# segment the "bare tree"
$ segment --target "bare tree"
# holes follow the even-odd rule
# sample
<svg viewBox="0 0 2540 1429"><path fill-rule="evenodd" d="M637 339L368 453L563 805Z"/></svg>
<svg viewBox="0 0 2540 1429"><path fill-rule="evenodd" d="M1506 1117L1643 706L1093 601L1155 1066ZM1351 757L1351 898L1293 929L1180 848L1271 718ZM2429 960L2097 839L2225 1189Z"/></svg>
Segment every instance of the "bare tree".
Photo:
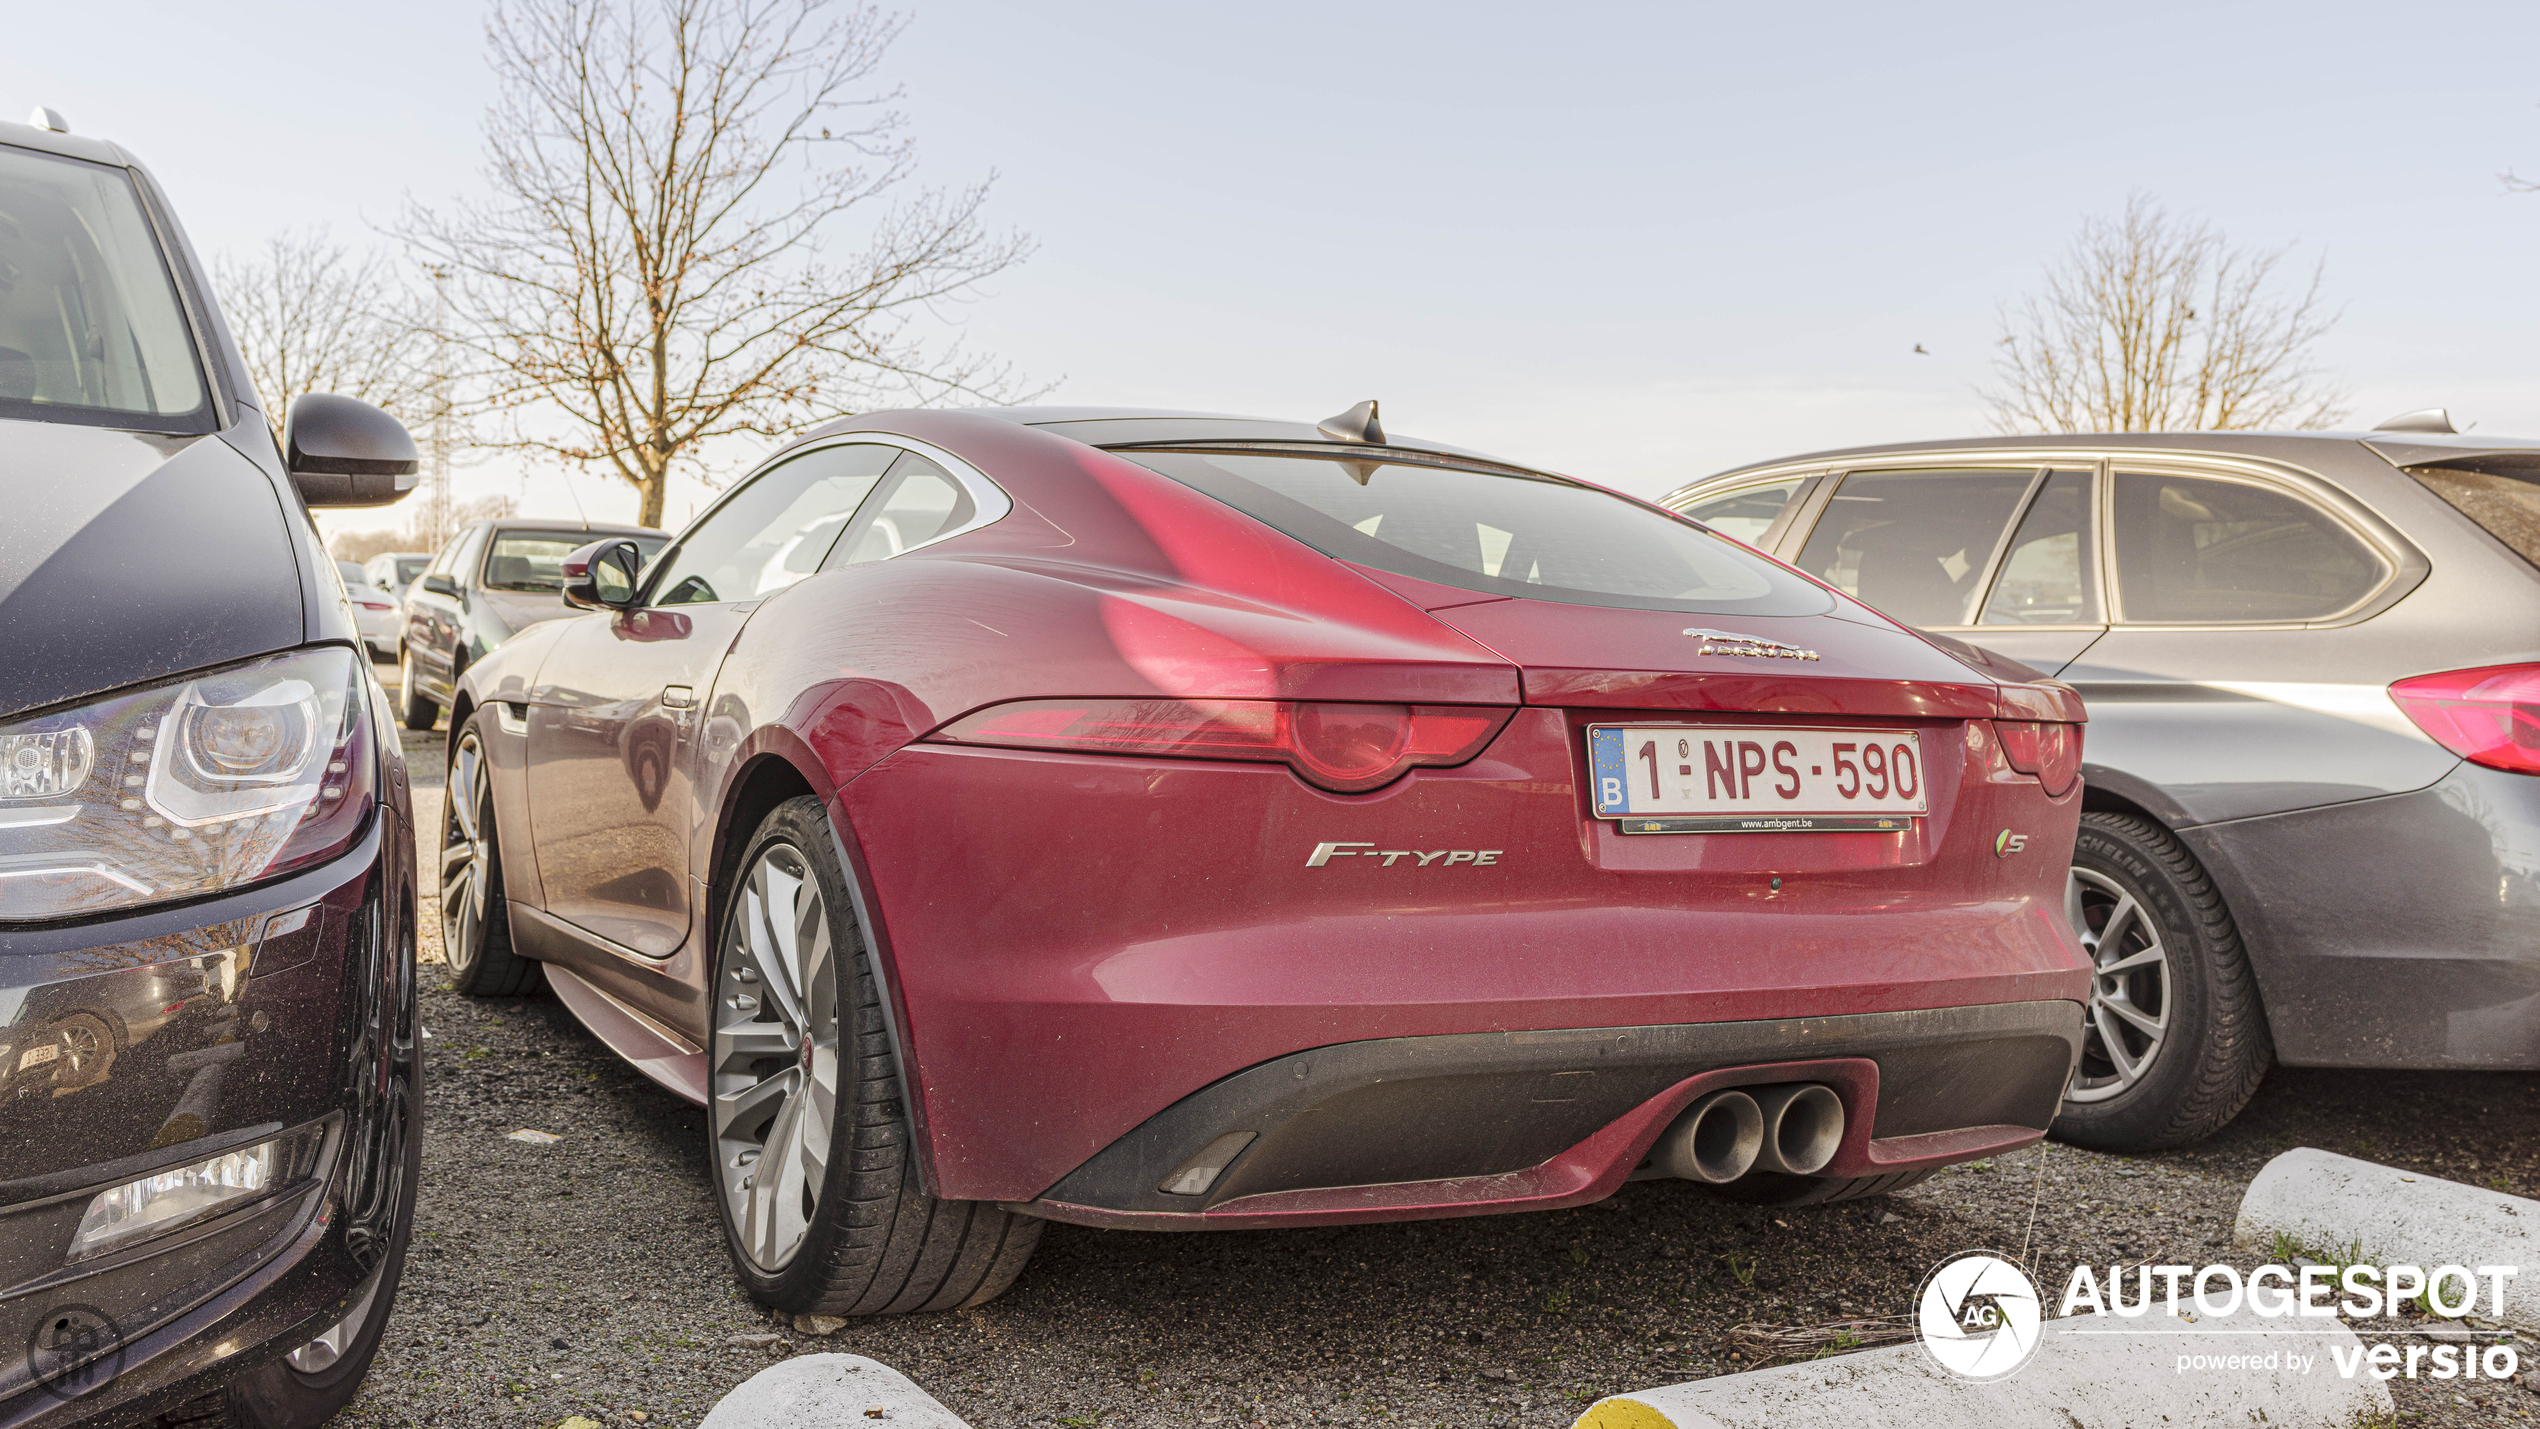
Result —
<svg viewBox="0 0 2540 1429"><path fill-rule="evenodd" d="M309 392L334 392L380 405L410 422L427 415L432 387L430 363L431 336L415 302L388 262L374 254L354 256L319 229L306 233L287 232L268 238L261 252L244 258L223 254L212 264L220 303L264 402L278 440L292 400Z"/></svg>
<svg viewBox="0 0 2540 1429"><path fill-rule="evenodd" d="M2299 288L2278 294L2275 273L2290 249L2236 249L2204 222L2173 219L2145 194L2130 195L2122 220L2088 219L2065 258L2047 270L2042 289L2004 311L1995 368L1998 390L1980 390L1995 428L2004 433L2318 428L2335 424L2346 411L2342 387L2314 359L2314 346L2338 319L2320 300L2324 260Z"/></svg>
<svg viewBox="0 0 2540 1429"><path fill-rule="evenodd" d="M488 23L489 56L501 89L485 125L491 201L406 213L402 235L446 280L457 340L469 349L490 404L513 414L508 443L576 462L603 462L640 492L642 523L659 524L667 473L715 437L744 433L770 437L886 400L921 403L960 393L995 401L1006 395L1006 370L925 340L917 324L1028 254L1028 240L981 227L986 185L888 202L912 173L913 155L888 93L860 93L903 22L872 7L833 8L828 0L499 0ZM851 218L862 225L862 251L832 262L828 243Z"/></svg>

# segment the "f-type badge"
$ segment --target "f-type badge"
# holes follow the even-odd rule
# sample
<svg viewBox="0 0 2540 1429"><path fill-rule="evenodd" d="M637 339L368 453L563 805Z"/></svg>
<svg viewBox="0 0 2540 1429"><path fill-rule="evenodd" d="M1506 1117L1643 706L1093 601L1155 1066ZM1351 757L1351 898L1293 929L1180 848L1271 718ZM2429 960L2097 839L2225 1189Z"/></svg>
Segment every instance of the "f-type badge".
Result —
<svg viewBox="0 0 2540 1429"><path fill-rule="evenodd" d="M1504 850L1445 850L1429 851L1377 849L1372 843L1360 841L1318 842L1306 862L1307 867L1325 867L1335 858L1361 857L1380 860L1383 867L1392 868L1399 859L1415 858L1417 867L1428 867L1443 861L1443 866L1494 866Z"/></svg>
<svg viewBox="0 0 2540 1429"><path fill-rule="evenodd" d="M1696 654L1817 661L1821 659L1819 652L1757 637L1745 636L1709 628L1685 628L1681 634L1701 641Z"/></svg>

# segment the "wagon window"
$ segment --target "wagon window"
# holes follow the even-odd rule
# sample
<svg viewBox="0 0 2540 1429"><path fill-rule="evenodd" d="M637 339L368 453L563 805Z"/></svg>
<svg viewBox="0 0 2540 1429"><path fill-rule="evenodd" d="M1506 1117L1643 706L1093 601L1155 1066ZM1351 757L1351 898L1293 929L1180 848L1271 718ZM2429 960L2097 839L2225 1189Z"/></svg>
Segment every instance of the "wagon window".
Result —
<svg viewBox="0 0 2540 1429"><path fill-rule="evenodd" d="M2381 584L2389 572L2385 562L2342 524L2299 498L2267 487L2208 478L2120 471L2114 475L2112 522L2114 569L2124 619L2136 623L2239 623L2301 621L2330 617L2358 603Z"/></svg>

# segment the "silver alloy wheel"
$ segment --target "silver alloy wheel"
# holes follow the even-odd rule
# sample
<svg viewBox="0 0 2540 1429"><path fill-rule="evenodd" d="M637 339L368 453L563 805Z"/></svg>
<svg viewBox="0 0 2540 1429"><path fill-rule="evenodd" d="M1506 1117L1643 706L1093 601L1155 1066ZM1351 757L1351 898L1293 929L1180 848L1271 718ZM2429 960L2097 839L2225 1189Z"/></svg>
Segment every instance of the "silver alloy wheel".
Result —
<svg viewBox="0 0 2540 1429"><path fill-rule="evenodd" d="M2116 1096L2140 1082L2166 1044L2172 1010L2171 977L2160 929L2132 894L2102 873L2076 866L2070 872L2065 910L2075 933L2095 964L2081 1066L2066 1097L2071 1102L2097 1102Z"/></svg>
<svg viewBox="0 0 2540 1429"><path fill-rule="evenodd" d="M767 845L746 873L724 931L709 1053L715 1157L719 1184L744 1254L763 1273L779 1271L796 1256L818 1208L829 1162L840 1075L839 983L829 911L807 857L789 842Z"/></svg>
<svg viewBox="0 0 2540 1429"><path fill-rule="evenodd" d="M440 870L440 898L444 938L444 956L455 971L464 971L478 962L486 939L488 918L487 871L489 852L490 777L479 736L472 728L463 734L450 766Z"/></svg>
<svg viewBox="0 0 2540 1429"><path fill-rule="evenodd" d="M290 1353L286 1360L295 1369L311 1375L333 1367L343 1356L363 1328L372 1304L385 1280L385 1262L371 1272L357 1298L344 1317L313 1339Z"/></svg>

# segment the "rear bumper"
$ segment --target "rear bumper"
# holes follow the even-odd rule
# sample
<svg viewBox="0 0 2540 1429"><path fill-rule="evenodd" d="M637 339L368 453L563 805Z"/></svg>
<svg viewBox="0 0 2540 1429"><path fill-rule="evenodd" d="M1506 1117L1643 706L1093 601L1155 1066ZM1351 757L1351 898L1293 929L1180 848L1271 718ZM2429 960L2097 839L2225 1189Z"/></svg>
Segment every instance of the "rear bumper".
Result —
<svg viewBox="0 0 2540 1429"><path fill-rule="evenodd" d="M1909 832L1624 837L1585 811L1582 716L1528 707L1469 765L1415 772L1371 795L1331 795L1278 767L916 744L842 788L834 816L866 894L867 928L896 1008L913 1123L928 1152L929 1191L953 1199L1016 1203L1055 1197L1054 1187L1176 1104L1254 1067L1328 1047L1409 1039L1807 1020L2084 999L2090 977L2061 906L2080 791L2050 800L2031 777L1992 770L1985 726L1935 725L1924 746L1935 811ZM1689 1070L1811 1056L1766 1044ZM1323 845L1374 850L1376 856L1316 859ZM1997 853L2004 829L2026 834L2026 852Z"/></svg>
<svg viewBox="0 0 2540 1429"><path fill-rule="evenodd" d="M2183 829L2179 835L2212 870L2250 953L2279 1061L2289 1065L2503 1070L2540 1068L2540 778L2463 764L2421 791Z"/></svg>
<svg viewBox="0 0 2540 1429"><path fill-rule="evenodd" d="M1276 1059L1216 1082L1152 1118L1019 1210L1053 1219L1144 1229L1231 1229L1430 1218L1569 1206L1605 1198L1640 1167L1656 1137L1694 1100L1722 1087L1812 1080L1833 1087L1846 1105L1845 1140L1824 1175L1865 1176L1920 1169L2014 1149L2042 1138L2081 1047L2081 1005L2059 1000L1902 1012L1761 1021L1392 1038L1329 1046ZM1221 1137L1253 1136L1203 1195L1168 1194L1159 1186Z"/></svg>

